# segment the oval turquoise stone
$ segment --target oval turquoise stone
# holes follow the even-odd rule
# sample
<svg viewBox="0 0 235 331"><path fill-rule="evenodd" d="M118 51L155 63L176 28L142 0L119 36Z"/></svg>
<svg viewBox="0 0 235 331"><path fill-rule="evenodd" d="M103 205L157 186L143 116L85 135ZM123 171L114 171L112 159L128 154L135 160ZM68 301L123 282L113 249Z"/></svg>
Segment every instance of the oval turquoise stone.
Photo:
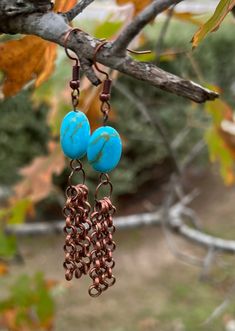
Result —
<svg viewBox="0 0 235 331"><path fill-rule="evenodd" d="M79 111L70 111L64 118L61 125L60 134L60 138L61 146L63 151L66 156L72 159L79 159L86 154L87 150L88 143L90 138L90 127L89 122L86 116L83 112Z"/></svg>
<svg viewBox="0 0 235 331"><path fill-rule="evenodd" d="M115 168L119 162L121 157L122 149L122 144L120 136L117 131L113 128L108 126L103 126L94 131L90 138L87 151L87 156L89 162L95 170L104 173L109 172Z"/></svg>

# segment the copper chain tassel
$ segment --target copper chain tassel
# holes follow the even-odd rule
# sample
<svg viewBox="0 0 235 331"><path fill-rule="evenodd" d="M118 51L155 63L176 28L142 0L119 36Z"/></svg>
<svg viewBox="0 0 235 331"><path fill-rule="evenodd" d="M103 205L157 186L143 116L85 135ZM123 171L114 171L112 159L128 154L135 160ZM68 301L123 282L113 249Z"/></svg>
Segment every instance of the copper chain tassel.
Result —
<svg viewBox="0 0 235 331"><path fill-rule="evenodd" d="M65 256L64 266L65 270L65 277L69 282L73 277L80 278L88 273L92 280L92 284L89 288L89 295L93 297L97 297L114 284L116 280L113 274L113 269L115 265L113 258L113 253L116 247L113 237L115 231L115 227L113 223L113 216L116 210L108 196L101 199L97 199L98 192L102 186L109 185L112 194L112 185L109 179L108 175L101 175L101 179L96 191L96 200L94 209L90 217L91 207L88 201L88 189L85 183L85 174L80 161L73 160L71 163L72 172L69 178L69 184L66 190L66 201L63 213L66 219L64 230L66 235L64 248ZM80 172L83 174L83 183L75 185L71 184L73 175Z"/></svg>
<svg viewBox="0 0 235 331"><path fill-rule="evenodd" d="M63 212L66 219L66 223L64 229L66 235L64 248L65 256L64 266L65 270L65 277L69 282L73 277L80 278L84 274L88 273L91 261L90 260L90 247L91 241L89 235L88 235L91 228L91 223L89 219L89 215L91 208L88 202L88 189L85 184L72 185L71 181L75 172L82 172L84 180L85 182L85 175L80 162L78 161L78 166L74 166L74 161L71 162L72 171L69 180L69 185L66 191L66 198L67 198Z"/></svg>
<svg viewBox="0 0 235 331"><path fill-rule="evenodd" d="M113 258L113 252L117 246L113 240L113 235L115 231L115 227L113 223L113 216L116 210L111 201L109 197L105 197L97 201L97 195L100 188L104 185L109 185L112 192L112 185L109 179L108 175L104 175L106 179L102 179L103 174L101 176L101 181L97 188L96 193L96 201L92 215L91 213L92 230L91 237L91 241L93 248L91 255L91 268L89 274L93 282L89 289L90 296L95 297L99 296L102 292L106 290L110 287L115 284L116 280L112 272L115 265Z"/></svg>

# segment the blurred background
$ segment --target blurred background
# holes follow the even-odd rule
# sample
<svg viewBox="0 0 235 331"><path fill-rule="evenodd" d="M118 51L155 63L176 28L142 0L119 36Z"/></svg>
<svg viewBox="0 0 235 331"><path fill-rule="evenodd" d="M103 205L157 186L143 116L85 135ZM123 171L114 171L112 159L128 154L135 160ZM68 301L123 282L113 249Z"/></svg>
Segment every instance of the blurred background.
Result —
<svg viewBox="0 0 235 331"><path fill-rule="evenodd" d="M188 1L165 13L149 24L131 46L135 49L151 49L151 54L133 56L140 61L152 61L165 70L217 91L222 95L219 100L200 105L151 87L144 83L114 72L110 72L114 82L112 93L110 123L121 133L124 149L120 165L110 174L114 187L113 199L117 207L117 220L118 230L114 237L118 247L114 255L116 261L115 274L118 283L96 300L88 296L87 290L89 279L75 280L69 283L64 280L63 259L63 217L61 211L65 201L64 194L69 173L69 163L62 154L59 144L59 132L61 120L71 108L69 83L72 65L61 48L56 49L57 55L44 55L48 79L40 83L36 70L27 82L11 81L13 73L8 67L20 68L19 54L30 49L18 47L16 43L10 67L3 60L13 43L19 40L20 36L0 36L2 49L0 63L2 86L0 106L0 221L0 331L63 330L101 331L195 331L200 330L235 331L235 282L234 253L216 249L213 245L201 245L200 240L188 240L164 224L165 211L175 219L183 216L185 224L201 233L225 239L225 243L235 248L235 183L234 166L235 150L233 110L235 106L235 67L234 18L230 14L216 33L211 34L193 51L190 42L198 27L210 17L218 1ZM73 24L97 38L114 39L121 30L145 5L142 1L116 1L100 0L91 5ZM80 107L89 117L93 130L101 124L102 119L99 109L99 88L94 88L82 77ZM89 190L93 192L99 178L84 160ZM36 50L38 39L30 43Z"/></svg>

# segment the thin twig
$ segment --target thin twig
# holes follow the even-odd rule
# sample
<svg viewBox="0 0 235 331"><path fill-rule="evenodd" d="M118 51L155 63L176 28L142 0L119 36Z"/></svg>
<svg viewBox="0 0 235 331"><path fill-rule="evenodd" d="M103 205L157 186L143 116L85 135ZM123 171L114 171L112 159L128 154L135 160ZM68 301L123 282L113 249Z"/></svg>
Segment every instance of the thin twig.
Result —
<svg viewBox="0 0 235 331"><path fill-rule="evenodd" d="M203 266L202 271L200 276L200 280L206 280L208 276L210 270L213 262L214 262L216 255L217 252L215 248L212 246L213 247L209 247L208 252L205 257L204 261L203 262Z"/></svg>
<svg viewBox="0 0 235 331"><path fill-rule="evenodd" d="M71 21L77 16L86 8L93 2L96 0L81 0L80 2L75 5L72 9L65 13L65 15L70 23L70 21Z"/></svg>
<svg viewBox="0 0 235 331"><path fill-rule="evenodd" d="M158 40L156 46L156 64L159 64L162 50L165 37L167 32L170 25L171 19L172 19L175 7L175 5L173 5L169 10L167 14L167 16L161 29Z"/></svg>
<svg viewBox="0 0 235 331"><path fill-rule="evenodd" d="M175 257L184 263L199 267L203 266L203 261L199 258L188 253L186 254L181 251L174 242L173 237L171 230L176 228L182 223L181 217L182 215L182 210L178 208L171 209L173 208L171 206L175 198L175 191L173 185L175 181L175 176L172 176L166 192L164 201L163 206L163 215L161 224L168 248ZM182 199L180 203L185 207L184 199Z"/></svg>
<svg viewBox="0 0 235 331"><path fill-rule="evenodd" d="M180 175L180 170L175 153L160 123L159 122L159 118L158 121L153 121L149 112L149 111L144 103L132 92L126 87L125 88L117 81L116 81L114 86L118 91L130 101L143 116L147 124L151 126L159 134L163 141L168 153L174 167L174 171L179 175Z"/></svg>
<svg viewBox="0 0 235 331"><path fill-rule="evenodd" d="M138 15L133 20L121 33L114 43L113 50L114 53L121 53L125 52L129 44L140 32L151 20L155 19L156 16L164 11L173 5L175 5L183 1L184 0L155 0L148 6Z"/></svg>
<svg viewBox="0 0 235 331"><path fill-rule="evenodd" d="M217 318L222 315L229 305L234 298L235 290L235 284L233 284L228 293L224 301L217 307L216 308L203 324L204 326L208 325L212 322Z"/></svg>

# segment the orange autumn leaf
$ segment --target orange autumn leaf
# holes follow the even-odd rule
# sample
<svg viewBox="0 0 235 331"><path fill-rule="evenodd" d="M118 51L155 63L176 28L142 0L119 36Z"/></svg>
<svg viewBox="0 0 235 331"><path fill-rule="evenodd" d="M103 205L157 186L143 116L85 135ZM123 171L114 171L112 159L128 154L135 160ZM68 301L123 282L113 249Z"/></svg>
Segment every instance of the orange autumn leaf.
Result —
<svg viewBox="0 0 235 331"><path fill-rule="evenodd" d="M51 142L49 146L49 155L36 158L30 165L22 169L20 173L24 176L23 180L15 186L15 194L14 199L18 200L27 197L33 202L37 202L45 198L51 193L53 189L53 185L52 180L53 174L60 174L65 166L65 161L64 156L58 144Z"/></svg>
<svg viewBox="0 0 235 331"><path fill-rule="evenodd" d="M0 51L1 55L0 60L0 70L2 70L4 74L3 89L4 96L11 96L17 94L27 83L36 78L35 85L37 86L47 79L53 71L54 67L54 61L56 57L56 47L51 43L44 41L38 37L32 36L27 36L19 40L13 40L0 44Z"/></svg>
<svg viewBox="0 0 235 331"><path fill-rule="evenodd" d="M58 0L55 2L54 11L57 12L64 12L71 9L78 1L76 0L69 0L71 1L65 0Z"/></svg>
<svg viewBox="0 0 235 331"><path fill-rule="evenodd" d="M0 69L4 74L4 79L2 88L4 96L12 96L19 92L27 84L33 80L35 80L35 87L37 87L47 80L54 71L57 45L35 36L26 36L19 40L12 40L0 44ZM55 4L55 11L67 11L76 4L76 0L69 1L61 0L57 0Z"/></svg>
<svg viewBox="0 0 235 331"><path fill-rule="evenodd" d="M173 14L174 18L178 19L178 20L191 23L195 25L200 26L203 24L202 19L198 18L198 16L200 15L189 12L178 12L174 11Z"/></svg>
<svg viewBox="0 0 235 331"><path fill-rule="evenodd" d="M8 272L8 266L4 263L0 262L0 277L6 275Z"/></svg>
<svg viewBox="0 0 235 331"><path fill-rule="evenodd" d="M116 3L119 5L124 5L130 3L132 3L133 4L135 9L135 13L133 14L137 15L140 12L153 1L151 0L116 0Z"/></svg>

